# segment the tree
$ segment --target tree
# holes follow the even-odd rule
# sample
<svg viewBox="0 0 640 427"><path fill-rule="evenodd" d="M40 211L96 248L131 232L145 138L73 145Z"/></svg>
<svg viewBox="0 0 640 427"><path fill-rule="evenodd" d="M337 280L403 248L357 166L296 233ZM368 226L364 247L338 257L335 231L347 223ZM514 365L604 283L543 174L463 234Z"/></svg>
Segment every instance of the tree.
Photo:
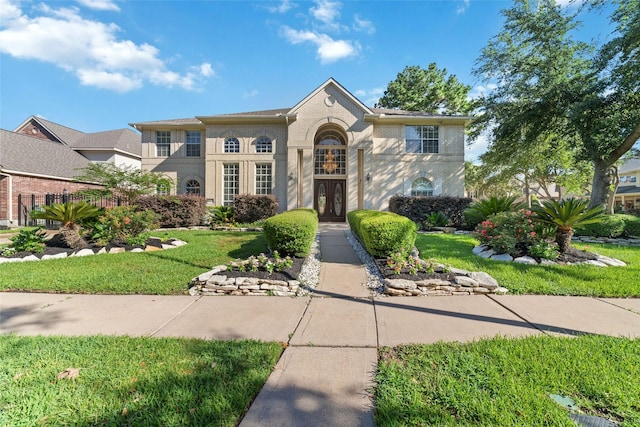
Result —
<svg viewBox="0 0 640 427"><path fill-rule="evenodd" d="M119 167L110 163L92 163L82 170L82 174L74 178L79 181L92 182L102 185L105 189L95 190L82 190L81 192L89 196L99 194L108 197L120 197L128 204L133 204L139 196L155 194L159 187L169 190L173 183L171 179L162 174L129 167Z"/></svg>
<svg viewBox="0 0 640 427"><path fill-rule="evenodd" d="M427 69L416 66L407 66L402 72L398 74L395 80L389 83L383 95L379 100L375 107L434 113L453 114L469 114L475 105L467 98L471 87L460 82L454 74L447 77L447 70L438 68L435 63L430 63Z"/></svg>
<svg viewBox="0 0 640 427"><path fill-rule="evenodd" d="M583 147L583 157L593 161L594 169L590 206L605 206L615 193L617 173L616 163L625 153L629 152L640 137L640 0L616 0L617 8L611 17L612 22L616 25L616 36L600 48L595 58L591 73L582 85L582 91L570 112L571 123L582 139Z"/></svg>
<svg viewBox="0 0 640 427"><path fill-rule="evenodd" d="M485 81L496 84L496 88L481 99L481 112L474 121L472 134L476 136L484 130L491 129L493 149L498 152L536 153L553 137L575 148L575 158L590 161L594 167L590 206L604 206L609 191L611 166L637 141L640 133L640 0L618 1L618 7L611 19L617 24L616 37L599 48L572 40L570 34L579 24L576 13L570 14L552 0L517 0L513 7L502 12L506 19L503 29L483 50L473 73Z"/></svg>

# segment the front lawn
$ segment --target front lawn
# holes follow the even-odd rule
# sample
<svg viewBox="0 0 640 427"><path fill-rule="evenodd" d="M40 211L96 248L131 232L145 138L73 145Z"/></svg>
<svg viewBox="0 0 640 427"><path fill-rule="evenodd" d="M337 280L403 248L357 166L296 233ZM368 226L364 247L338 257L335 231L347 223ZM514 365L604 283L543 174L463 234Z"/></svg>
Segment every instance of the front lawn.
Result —
<svg viewBox="0 0 640 427"><path fill-rule="evenodd" d="M2 264L0 271L0 290L9 290L71 293L136 294L186 294L191 279L217 265L224 264L231 260L265 252L267 245L262 233L244 232L216 232L207 230L195 231L165 231L152 233L159 238L176 238L186 241L187 245L169 250L153 252L109 254L40 261Z"/></svg>
<svg viewBox="0 0 640 427"><path fill-rule="evenodd" d="M0 426L69 425L128 425L169 426L186 425L235 426L265 383L282 351L282 344L251 341L233 341L221 342L190 339L111 337L21 337L0 335L0 385ZM56 377L69 368L80 368L67 378Z"/></svg>
<svg viewBox="0 0 640 427"><path fill-rule="evenodd" d="M452 343L440 343L433 345L415 345L380 349L376 393L376 420L378 426L532 426L577 426L569 417L569 411L551 399L550 394L570 397L584 415L601 416L629 427L640 425L640 340L595 336L568 338L542 336L519 339L491 339L468 344Z"/></svg>
<svg viewBox="0 0 640 427"><path fill-rule="evenodd" d="M599 244L588 245L574 244L576 248L589 250L607 256L617 258L627 263L627 267L612 267L604 268L586 265L573 266L551 265L553 266L529 265L484 259L471 253L472 248L478 244L477 240L468 235L434 234L419 234L415 244L420 252L420 256L425 259L433 258L442 263L455 267L472 271L486 271L513 294L573 295L607 297L640 297L640 247L631 247L615 245Z"/></svg>

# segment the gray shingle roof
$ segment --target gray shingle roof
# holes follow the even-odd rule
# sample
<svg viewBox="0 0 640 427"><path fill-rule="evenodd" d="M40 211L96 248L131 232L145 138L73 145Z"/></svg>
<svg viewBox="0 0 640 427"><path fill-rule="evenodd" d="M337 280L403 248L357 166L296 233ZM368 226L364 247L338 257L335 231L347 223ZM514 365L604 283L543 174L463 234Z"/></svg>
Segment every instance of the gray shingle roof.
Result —
<svg viewBox="0 0 640 427"><path fill-rule="evenodd" d="M26 174L32 174L71 179L80 174L79 169L86 167L91 162L70 148L62 144L9 131L0 129L0 170L19 172Z"/></svg>
<svg viewBox="0 0 640 427"><path fill-rule="evenodd" d="M627 160L619 169L619 173L622 174L626 173L640 170L640 159L638 158L634 158Z"/></svg>
<svg viewBox="0 0 640 427"><path fill-rule="evenodd" d="M640 187L632 185L630 185L622 186L622 185L617 188L616 193L617 194L627 194L640 193Z"/></svg>
<svg viewBox="0 0 640 427"><path fill-rule="evenodd" d="M134 127L137 125L145 126L164 125L186 125L184 124L202 125L201 121L194 117L190 118L186 118L174 119L151 121L131 123L129 124Z"/></svg>

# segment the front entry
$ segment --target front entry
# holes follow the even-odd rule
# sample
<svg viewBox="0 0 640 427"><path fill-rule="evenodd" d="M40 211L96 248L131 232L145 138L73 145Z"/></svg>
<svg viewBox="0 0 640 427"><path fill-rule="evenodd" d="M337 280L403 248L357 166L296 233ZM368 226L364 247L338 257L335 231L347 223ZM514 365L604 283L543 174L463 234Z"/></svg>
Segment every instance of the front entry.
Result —
<svg viewBox="0 0 640 427"><path fill-rule="evenodd" d="M314 208L318 212L319 222L345 222L345 186L346 180L336 179L332 180L328 179L316 179L314 186Z"/></svg>

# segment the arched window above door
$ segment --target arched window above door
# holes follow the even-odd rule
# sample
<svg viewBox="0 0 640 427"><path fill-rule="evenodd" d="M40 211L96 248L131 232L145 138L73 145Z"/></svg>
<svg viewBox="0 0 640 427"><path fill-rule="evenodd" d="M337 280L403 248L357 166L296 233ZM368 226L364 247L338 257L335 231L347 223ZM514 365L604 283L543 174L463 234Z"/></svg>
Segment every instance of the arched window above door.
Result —
<svg viewBox="0 0 640 427"><path fill-rule="evenodd" d="M411 192L411 196L418 197L429 197L433 196L434 192L434 187L432 183L428 179L424 178L419 178L412 182Z"/></svg>
<svg viewBox="0 0 640 427"><path fill-rule="evenodd" d="M346 149L347 137L343 130L337 126L329 124L322 127L318 130L315 136L314 141L315 148L314 153L314 175L346 175Z"/></svg>

